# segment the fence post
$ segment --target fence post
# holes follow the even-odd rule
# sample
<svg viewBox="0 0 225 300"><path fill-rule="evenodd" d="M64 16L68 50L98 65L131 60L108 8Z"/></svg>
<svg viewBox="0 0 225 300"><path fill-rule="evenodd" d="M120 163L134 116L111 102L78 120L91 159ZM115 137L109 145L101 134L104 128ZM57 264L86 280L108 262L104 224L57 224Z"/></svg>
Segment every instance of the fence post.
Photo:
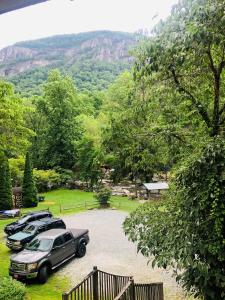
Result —
<svg viewBox="0 0 225 300"><path fill-rule="evenodd" d="M116 297L119 291L118 290L118 280L116 275L113 276L114 291L114 299Z"/></svg>
<svg viewBox="0 0 225 300"><path fill-rule="evenodd" d="M131 277L130 282L131 282L130 289L130 300L135 300L135 286L133 277Z"/></svg>
<svg viewBox="0 0 225 300"><path fill-rule="evenodd" d="M163 284L162 282L159 286L160 294L160 300L164 300L164 295L163 288Z"/></svg>
<svg viewBox="0 0 225 300"><path fill-rule="evenodd" d="M97 266L94 266L93 269L94 273L93 274L93 300L99 300L98 297L98 271Z"/></svg>
<svg viewBox="0 0 225 300"><path fill-rule="evenodd" d="M62 298L62 300L67 300L68 298L66 293L63 293Z"/></svg>

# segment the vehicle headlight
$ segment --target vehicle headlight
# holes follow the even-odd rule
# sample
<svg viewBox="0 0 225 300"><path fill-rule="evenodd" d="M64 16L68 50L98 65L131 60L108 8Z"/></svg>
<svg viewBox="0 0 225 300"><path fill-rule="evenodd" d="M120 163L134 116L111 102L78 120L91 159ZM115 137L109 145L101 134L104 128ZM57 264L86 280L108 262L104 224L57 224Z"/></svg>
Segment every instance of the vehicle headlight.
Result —
<svg viewBox="0 0 225 300"><path fill-rule="evenodd" d="M14 245L19 246L20 245L20 241L16 241L15 243L14 241Z"/></svg>
<svg viewBox="0 0 225 300"><path fill-rule="evenodd" d="M37 267L37 263L30 263L32 264L27 264L27 270L30 271L35 270Z"/></svg>

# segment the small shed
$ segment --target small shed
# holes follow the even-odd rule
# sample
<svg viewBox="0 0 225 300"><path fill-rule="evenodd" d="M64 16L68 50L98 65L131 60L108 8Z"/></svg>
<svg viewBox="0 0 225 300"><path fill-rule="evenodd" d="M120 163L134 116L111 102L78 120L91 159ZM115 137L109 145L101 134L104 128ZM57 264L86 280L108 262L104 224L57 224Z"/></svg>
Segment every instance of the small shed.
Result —
<svg viewBox="0 0 225 300"><path fill-rule="evenodd" d="M144 183L143 185L146 190L147 194L148 199L149 198L151 194L152 193L156 193L161 194L159 193L163 190L168 190L169 188L169 186L167 182L155 182L153 183Z"/></svg>
<svg viewBox="0 0 225 300"><path fill-rule="evenodd" d="M22 206L22 187L15 187L12 189L13 197L13 207L16 208L21 208Z"/></svg>

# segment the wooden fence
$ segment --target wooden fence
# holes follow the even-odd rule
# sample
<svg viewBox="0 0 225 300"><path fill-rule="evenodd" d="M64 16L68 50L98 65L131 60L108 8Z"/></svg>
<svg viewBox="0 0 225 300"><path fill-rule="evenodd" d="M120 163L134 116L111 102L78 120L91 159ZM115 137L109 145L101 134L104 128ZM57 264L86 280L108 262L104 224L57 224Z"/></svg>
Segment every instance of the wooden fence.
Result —
<svg viewBox="0 0 225 300"><path fill-rule="evenodd" d="M85 201L87 200L83 201L83 203L73 205L63 206L61 203L59 209L61 214L63 211L75 209L83 209L94 208L99 206L99 202L96 200L90 201Z"/></svg>
<svg viewBox="0 0 225 300"><path fill-rule="evenodd" d="M99 270L94 266L93 270L83 281L68 292L62 295L62 300L163 300L163 283L145 284L135 284L132 277L126 276L122 276L111 274Z"/></svg>

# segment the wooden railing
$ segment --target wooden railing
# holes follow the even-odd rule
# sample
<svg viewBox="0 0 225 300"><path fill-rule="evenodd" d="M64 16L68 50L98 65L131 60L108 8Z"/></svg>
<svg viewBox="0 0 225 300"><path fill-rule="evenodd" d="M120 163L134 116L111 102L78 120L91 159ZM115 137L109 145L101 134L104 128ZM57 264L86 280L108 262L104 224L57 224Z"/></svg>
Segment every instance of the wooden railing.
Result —
<svg viewBox="0 0 225 300"><path fill-rule="evenodd" d="M135 300L147 300L145 299L154 300L162 300L164 299L163 288L163 283L152 283L150 284L134 284L135 288Z"/></svg>
<svg viewBox="0 0 225 300"><path fill-rule="evenodd" d="M121 291L114 299L115 300L135 300L135 288L134 284L133 279L130 279L130 280L127 284Z"/></svg>
<svg viewBox="0 0 225 300"><path fill-rule="evenodd" d="M109 273L98 270L97 267L94 267L92 272L78 285L68 292L63 294L62 299L65 300L100 300L98 299L105 300L113 300L117 295L126 285L130 281L130 277L126 276L122 276L110 274Z"/></svg>
<svg viewBox="0 0 225 300"><path fill-rule="evenodd" d="M62 300L164 300L163 291L163 283L143 284L135 284L132 277L126 276L122 276L111 274L99 270L94 266L93 270L83 281L68 292L62 295Z"/></svg>

